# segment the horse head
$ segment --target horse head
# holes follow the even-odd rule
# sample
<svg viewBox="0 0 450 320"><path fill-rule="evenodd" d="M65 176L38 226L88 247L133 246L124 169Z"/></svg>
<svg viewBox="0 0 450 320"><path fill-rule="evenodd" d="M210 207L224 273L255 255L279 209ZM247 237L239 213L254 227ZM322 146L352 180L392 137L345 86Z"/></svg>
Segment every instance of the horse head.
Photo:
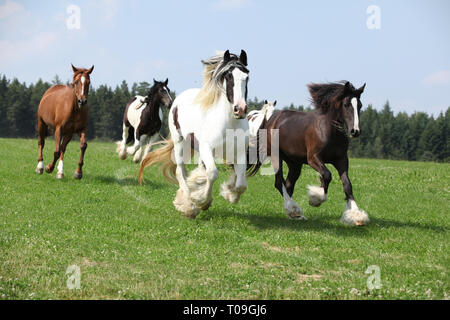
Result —
<svg viewBox="0 0 450 320"><path fill-rule="evenodd" d="M229 49L224 53L222 65L225 71L222 75L223 79L223 83L228 101L231 104L234 118L239 119L244 119L248 111L247 100L248 89L249 71L247 68L247 53L242 49L239 57L230 54Z"/></svg>
<svg viewBox="0 0 450 320"><path fill-rule="evenodd" d="M72 63L72 68L74 73L73 80L73 84L75 91L75 93L77 100L78 107L80 108L86 104L89 90L90 80L90 75L95 67L93 65L90 69L78 68L73 66Z"/></svg>
<svg viewBox="0 0 450 320"><path fill-rule="evenodd" d="M337 101L337 107L340 113L341 118L343 119L347 127L348 133L350 137L358 137L361 133L359 116L362 105L360 97L363 92L365 88L366 84L359 88L360 89L355 89L351 83L347 81L344 85L341 92L339 93Z"/></svg>
<svg viewBox="0 0 450 320"><path fill-rule="evenodd" d="M163 82L157 81L153 79L154 84L153 85L149 90L145 99L140 102L146 103L150 103L150 100L163 105L166 107L170 108L171 105L173 101L171 96L170 94L170 90L167 85L168 85L168 79L167 79Z"/></svg>

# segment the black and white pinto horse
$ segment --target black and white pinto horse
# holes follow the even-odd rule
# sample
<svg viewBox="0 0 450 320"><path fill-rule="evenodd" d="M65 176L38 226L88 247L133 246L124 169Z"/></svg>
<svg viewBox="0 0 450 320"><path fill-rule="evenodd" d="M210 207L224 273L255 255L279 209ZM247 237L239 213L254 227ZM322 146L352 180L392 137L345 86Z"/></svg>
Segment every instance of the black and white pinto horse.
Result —
<svg viewBox="0 0 450 320"><path fill-rule="evenodd" d="M163 82L154 81L154 85L150 88L146 97L138 95L132 98L126 106L123 118L123 131L122 140L117 142L117 151L121 160L126 159L127 153L134 156L133 160L136 164L141 161L143 149L145 148L144 153L144 157L150 150L154 142L158 140L162 122L162 113L160 106L170 107L172 100L168 86L168 78ZM133 139L129 139L130 129L134 131L134 145L126 148L126 144Z"/></svg>

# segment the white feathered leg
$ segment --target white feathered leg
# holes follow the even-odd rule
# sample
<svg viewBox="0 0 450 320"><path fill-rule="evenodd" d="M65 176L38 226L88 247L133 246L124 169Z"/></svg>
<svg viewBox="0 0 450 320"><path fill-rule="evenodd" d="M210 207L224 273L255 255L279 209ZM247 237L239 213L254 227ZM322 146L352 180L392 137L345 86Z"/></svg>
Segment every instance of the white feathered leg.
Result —
<svg viewBox="0 0 450 320"><path fill-rule="evenodd" d="M190 191L186 181L186 171L185 166L183 162L183 143L180 137L174 136L174 151L175 161L177 165L176 172L176 177L178 181L180 187L177 192L173 203L176 209L182 213L185 216L192 219L196 217L200 211L200 208L191 200Z"/></svg>
<svg viewBox="0 0 450 320"><path fill-rule="evenodd" d="M370 220L368 214L364 211L359 209L355 201L353 200L347 200L346 210L339 221L343 222L345 224L351 225L360 226L368 224Z"/></svg>
<svg viewBox="0 0 450 320"><path fill-rule="evenodd" d="M307 219L303 214L301 207L290 197L284 185L282 187L284 202L284 208L287 215L290 219L299 220L307 220Z"/></svg>
<svg viewBox="0 0 450 320"><path fill-rule="evenodd" d="M314 186L309 185L308 187L307 185L308 190L309 204L314 207L319 207L322 203L326 201L327 198L323 188L322 187Z"/></svg>
<svg viewBox="0 0 450 320"><path fill-rule="evenodd" d="M122 140L117 142L116 141L117 147L116 151L119 155L119 158L123 160L126 159L127 154L126 149L126 142L128 138L129 132L129 127L125 126L125 124L123 124L123 129Z"/></svg>

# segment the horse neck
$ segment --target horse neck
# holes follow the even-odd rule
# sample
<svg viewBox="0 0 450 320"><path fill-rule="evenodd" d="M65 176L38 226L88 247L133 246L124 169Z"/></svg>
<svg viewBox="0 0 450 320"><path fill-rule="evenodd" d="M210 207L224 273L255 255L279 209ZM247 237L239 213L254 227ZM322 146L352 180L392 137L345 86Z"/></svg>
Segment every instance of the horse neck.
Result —
<svg viewBox="0 0 450 320"><path fill-rule="evenodd" d="M333 133L342 132L342 129L344 125L344 122L340 115L338 110L334 107L330 107L330 110L325 114L327 121L327 125L330 132Z"/></svg>
<svg viewBox="0 0 450 320"><path fill-rule="evenodd" d="M229 120L233 119L232 112L231 113L232 104L229 102L227 97L225 93L221 93L219 97L215 103L212 107L213 108L219 113L220 113L224 115L224 119Z"/></svg>
<svg viewBox="0 0 450 320"><path fill-rule="evenodd" d="M158 98L156 98L151 95L149 98L150 102L149 101L148 105L150 109L150 112L153 114L157 114L159 113L160 103L160 99Z"/></svg>

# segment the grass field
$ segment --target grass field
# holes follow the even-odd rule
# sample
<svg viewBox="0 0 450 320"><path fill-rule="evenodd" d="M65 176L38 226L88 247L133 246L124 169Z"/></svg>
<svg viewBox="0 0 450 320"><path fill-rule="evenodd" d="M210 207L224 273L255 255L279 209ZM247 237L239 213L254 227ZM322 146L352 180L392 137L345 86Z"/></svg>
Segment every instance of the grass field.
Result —
<svg viewBox="0 0 450 320"><path fill-rule="evenodd" d="M224 168L220 168L219 182L215 186L213 206L194 220L187 219L176 212L172 203L177 188L165 182L156 168L146 170L146 184L140 187L136 181L138 166L129 158L125 161L118 160L113 143L90 142L86 154L83 180L77 181L72 178L79 156L79 142L70 142L64 163L66 176L63 181L56 180L56 172L39 176L34 172L37 162L37 140L0 139L2 154L0 170L0 299L364 299L448 299L450 294L448 269L450 265L449 254L450 164L377 160L351 159L350 172L357 202L370 215L371 223L365 227L349 227L338 222L344 210L344 195L336 170L330 167L333 177L327 202L318 208L309 207L306 195L306 184L317 184L317 175L311 168L305 167L293 197L303 209L308 221L291 221L284 215L282 198L273 186L273 176L257 176L249 180L249 187L238 205L231 205L218 195L219 185L228 175ZM71 265L79 266L81 273L81 289L68 290L67 283L66 269ZM380 267L381 288L369 290L366 283L369 275L364 272L372 265ZM48 164L53 154L53 141L48 140L43 161Z"/></svg>

